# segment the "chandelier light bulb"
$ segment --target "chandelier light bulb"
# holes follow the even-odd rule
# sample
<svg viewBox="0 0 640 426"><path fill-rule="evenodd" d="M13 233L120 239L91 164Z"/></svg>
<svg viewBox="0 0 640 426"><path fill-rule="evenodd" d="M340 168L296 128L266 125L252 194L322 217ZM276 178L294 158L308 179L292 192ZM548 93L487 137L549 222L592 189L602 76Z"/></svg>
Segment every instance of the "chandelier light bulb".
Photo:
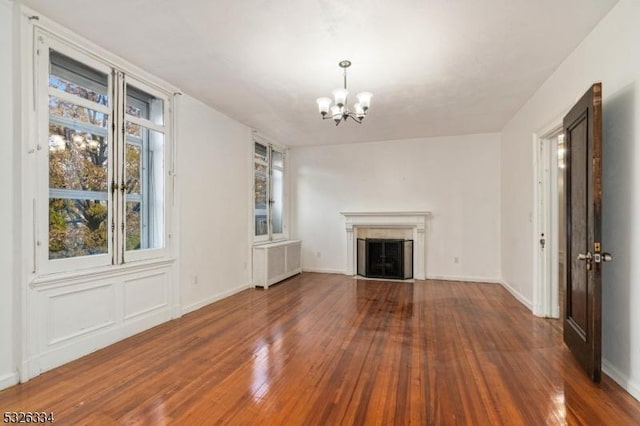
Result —
<svg viewBox="0 0 640 426"><path fill-rule="evenodd" d="M358 102L362 107L365 112L369 109L372 96L373 96L372 93L368 92L362 92L356 95Z"/></svg>
<svg viewBox="0 0 640 426"><path fill-rule="evenodd" d="M348 93L348 91L344 88L339 88L332 91L333 97L334 95L335 104L340 107L344 106L346 104L346 100Z"/></svg>
<svg viewBox="0 0 640 426"><path fill-rule="evenodd" d="M323 116L325 116L329 111L330 106L332 102L331 98L325 97L321 97L316 100L316 101L318 105L319 111L322 115Z"/></svg>
<svg viewBox="0 0 640 426"><path fill-rule="evenodd" d="M361 104L362 103L355 103L354 106L356 116L361 119L365 117L365 112Z"/></svg>
<svg viewBox="0 0 640 426"><path fill-rule="evenodd" d="M339 106L335 105L331 107L331 114L332 118L338 122L342 119L342 110Z"/></svg>

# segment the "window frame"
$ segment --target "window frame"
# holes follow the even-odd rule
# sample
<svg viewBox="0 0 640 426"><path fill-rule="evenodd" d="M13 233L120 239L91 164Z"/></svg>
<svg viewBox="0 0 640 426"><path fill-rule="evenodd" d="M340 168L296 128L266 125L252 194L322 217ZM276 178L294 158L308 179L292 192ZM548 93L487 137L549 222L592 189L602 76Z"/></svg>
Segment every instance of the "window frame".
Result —
<svg viewBox="0 0 640 426"><path fill-rule="evenodd" d="M35 159L33 211L34 257L34 273L39 276L80 271L100 270L138 261L151 261L155 259L168 259L172 252L171 241L171 221L173 177L173 118L172 113L173 93L128 72L121 65L98 56L82 46L68 41L37 26L34 31L33 84L34 107L32 113L35 129ZM49 187L49 96L57 97L80 107L97 111L108 115L106 136L108 147L107 170L107 253L55 259L49 259L49 203L51 191ZM115 188L121 188L124 173L126 144L125 125L127 120L163 134L163 213L162 248L127 251L125 244L125 195L116 193ZM109 100L105 106L49 86L50 66L50 49L107 75L108 81L107 95ZM127 83L163 100L163 126L158 124L126 114L126 94L125 90Z"/></svg>
<svg viewBox="0 0 640 426"><path fill-rule="evenodd" d="M252 186L253 190L252 195L252 212L253 224L252 228L253 232L253 240L257 243L266 242L270 241L270 217L269 212L270 188L269 190L270 183L269 174L270 154L269 145L257 140L253 140L252 151L253 164L252 175ZM257 165L263 165L266 169L265 178L267 183L265 188L266 192L265 196L266 200L265 208L266 212L267 232L264 234L257 235L256 200L256 181ZM259 144L265 147L265 158L264 160L257 158L256 153L256 144Z"/></svg>
<svg viewBox="0 0 640 426"><path fill-rule="evenodd" d="M287 149L281 146L276 145L255 134L252 139L252 203L251 207L252 227L252 241L256 244L263 244L276 241L286 240L288 237L288 228L287 224L288 218L288 196L287 173ZM267 179L266 192L267 206L267 233L263 235L256 235L256 188L255 184L256 162L265 165L267 169L266 177ZM274 191L273 172L274 168L282 171L282 232L278 233L273 233L273 207L274 203L273 196ZM266 161L261 161L256 158L256 143L266 147ZM281 153L282 157L282 167L273 166L273 151Z"/></svg>
<svg viewBox="0 0 640 426"><path fill-rule="evenodd" d="M286 189L285 180L285 173L286 165L285 161L286 157L285 150L272 144L270 147L269 156L270 161L268 174L269 178L269 207L268 212L269 234L271 237L270 241L285 240L285 214L286 210L285 205L285 187ZM275 204L274 195L274 184L273 171L278 170L282 172L282 186L281 190L282 194L281 232L279 233L274 232L273 219L273 212ZM281 167L274 165L273 158L273 152L279 152L282 157L282 165Z"/></svg>
<svg viewBox="0 0 640 426"><path fill-rule="evenodd" d="M36 119L37 126L36 139L38 156L37 161L37 194L34 201L37 229L36 247L38 262L43 273L54 273L107 266L113 263L113 231L110 225L113 221L113 193L109 189L113 176L114 146L113 117L114 83L111 68L83 52L73 48L51 36L40 34L37 39L41 41L37 53L37 74L35 79ZM50 196L49 177L49 151L47 142L49 137L49 96L56 97L82 107L109 114L106 136L108 145L107 190L108 213L107 218L107 253L56 259L49 259L49 209L39 204L49 205ZM106 107L49 86L49 56L50 50L54 50L72 59L106 74L108 79L107 95L110 96Z"/></svg>
<svg viewBox="0 0 640 426"><path fill-rule="evenodd" d="M122 222L123 226L121 238L123 243L117 247L122 250L122 263L125 263L154 258L159 258L167 255L168 245L168 234L169 224L167 212L168 208L170 175L169 158L171 111L171 105L169 97L140 80L126 74L123 79L124 101L122 106L125 110L123 114L122 132L120 136L123 140L122 144L118 144L122 152L120 172L121 176L120 182L124 182L125 175L127 138L126 131L126 123L130 122L147 129L162 133L164 137L163 150L163 169L162 173L163 179L163 246L158 248L143 248L134 251L126 249L126 237L124 233L126 229L126 204L118 209L123 215ZM137 89L163 100L163 125L156 124L149 120L130 115L126 113L127 99L126 89L129 84ZM144 203L145 197L149 197L150 192L140 194ZM127 197L121 197L122 203L126 203ZM141 180L147 180L145 176L141 173ZM142 181L140 190L144 191L149 188L142 188Z"/></svg>

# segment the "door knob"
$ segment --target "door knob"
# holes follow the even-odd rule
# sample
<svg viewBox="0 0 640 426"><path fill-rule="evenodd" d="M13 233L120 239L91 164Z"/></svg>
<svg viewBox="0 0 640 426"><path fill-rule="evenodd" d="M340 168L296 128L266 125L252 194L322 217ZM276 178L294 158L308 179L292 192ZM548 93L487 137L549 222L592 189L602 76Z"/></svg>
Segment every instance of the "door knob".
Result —
<svg viewBox="0 0 640 426"><path fill-rule="evenodd" d="M602 261L604 262L608 262L613 260L613 258L611 254L607 252L603 252L605 253L602 253Z"/></svg>

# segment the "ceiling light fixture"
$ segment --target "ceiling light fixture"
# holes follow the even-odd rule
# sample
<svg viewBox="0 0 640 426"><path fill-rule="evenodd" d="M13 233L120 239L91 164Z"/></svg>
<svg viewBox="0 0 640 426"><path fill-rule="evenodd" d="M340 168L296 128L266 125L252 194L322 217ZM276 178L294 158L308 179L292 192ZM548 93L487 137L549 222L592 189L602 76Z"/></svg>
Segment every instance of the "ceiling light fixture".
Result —
<svg viewBox="0 0 640 426"><path fill-rule="evenodd" d="M347 106L347 97L348 93L347 86L347 69L352 63L348 60L343 60L338 64L344 71L344 88L339 88L332 91L335 102L335 106L330 106L332 101L329 97L321 97L316 100L321 115L323 119L332 119L336 122L336 126L350 118L360 125L368 112L372 95L370 92L362 92L356 95L358 102L354 104L354 108L355 112L350 112Z"/></svg>

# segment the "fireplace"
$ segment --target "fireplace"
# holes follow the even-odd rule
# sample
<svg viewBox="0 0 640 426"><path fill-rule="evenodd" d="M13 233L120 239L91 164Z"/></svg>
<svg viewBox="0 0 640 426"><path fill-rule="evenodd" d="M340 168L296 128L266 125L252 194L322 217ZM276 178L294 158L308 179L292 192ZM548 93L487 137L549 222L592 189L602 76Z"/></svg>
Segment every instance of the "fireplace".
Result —
<svg viewBox="0 0 640 426"><path fill-rule="evenodd" d="M413 241L401 239L376 239L372 238L360 239L357 239L357 274L366 277L373 278L396 279L409 279L413 278Z"/></svg>
<svg viewBox="0 0 640 426"><path fill-rule="evenodd" d="M341 212L346 220L346 261L345 274L354 276L357 272L357 238L387 238L413 240L413 278L423 281L426 277L425 269L426 253L426 230L427 220L432 214L428 211L403 211L401 212ZM379 230L381 234L375 235L368 233L364 236L362 230Z"/></svg>

